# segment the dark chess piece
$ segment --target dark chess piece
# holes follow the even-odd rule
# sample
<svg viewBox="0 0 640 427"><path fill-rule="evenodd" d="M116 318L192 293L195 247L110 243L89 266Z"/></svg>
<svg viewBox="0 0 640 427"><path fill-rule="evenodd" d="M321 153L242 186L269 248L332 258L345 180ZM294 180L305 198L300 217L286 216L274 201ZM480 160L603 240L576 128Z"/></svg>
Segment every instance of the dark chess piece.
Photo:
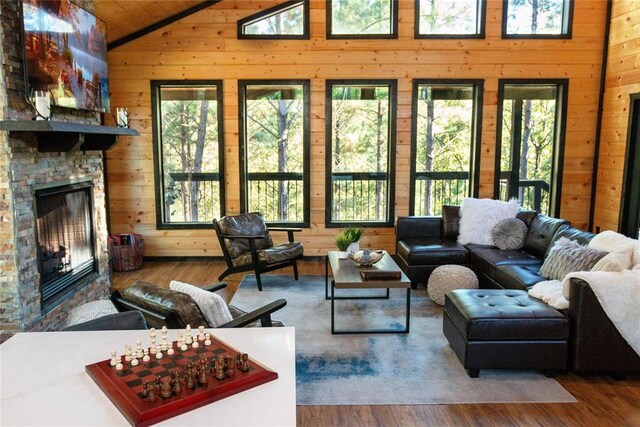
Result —
<svg viewBox="0 0 640 427"><path fill-rule="evenodd" d="M248 354L247 353L243 353L241 357L241 365L240 370L243 372L248 372L249 370Z"/></svg>
<svg viewBox="0 0 640 427"><path fill-rule="evenodd" d="M200 376L199 374L198 380L201 385L205 385L208 383L209 377L209 370L207 369L203 366L200 371Z"/></svg>
<svg viewBox="0 0 640 427"><path fill-rule="evenodd" d="M213 371L214 371L216 362L218 358L218 356L214 356L210 358L209 361L210 370Z"/></svg>
<svg viewBox="0 0 640 427"><path fill-rule="evenodd" d="M155 389L156 391L156 386L155 382L148 385L148 395L147 400L150 402L155 402L156 398Z"/></svg>
<svg viewBox="0 0 640 427"><path fill-rule="evenodd" d="M164 377L162 380L161 396L164 398L168 398L172 396L171 378L169 377Z"/></svg>
<svg viewBox="0 0 640 427"><path fill-rule="evenodd" d="M142 393L141 393L143 397L148 397L149 393L148 383L146 380L142 380Z"/></svg>
<svg viewBox="0 0 640 427"><path fill-rule="evenodd" d="M217 380L221 380L225 379L224 365L224 361L221 357L216 360L214 371L215 371L215 377Z"/></svg>
<svg viewBox="0 0 640 427"><path fill-rule="evenodd" d="M180 394L182 390L182 386L180 378L179 377L175 380L172 390L175 396L180 395Z"/></svg>
<svg viewBox="0 0 640 427"><path fill-rule="evenodd" d="M195 389L196 385L196 384L194 376L194 371L193 367L191 367L187 369L187 380L186 385L188 389Z"/></svg>
<svg viewBox="0 0 640 427"><path fill-rule="evenodd" d="M239 370L242 364L241 359L241 353L239 352L237 353L236 354L236 368Z"/></svg>
<svg viewBox="0 0 640 427"><path fill-rule="evenodd" d="M162 381L162 377L160 375L156 375L155 378L155 383L157 386L161 386L162 384L161 379Z"/></svg>
<svg viewBox="0 0 640 427"><path fill-rule="evenodd" d="M227 364L226 375L230 377L234 376L235 375L236 365L236 361L233 357L229 357L228 363Z"/></svg>
<svg viewBox="0 0 640 427"><path fill-rule="evenodd" d="M230 363L230 358L226 355L224 356L223 357L223 362L224 360L223 367L224 371L227 371L228 367L228 366Z"/></svg>

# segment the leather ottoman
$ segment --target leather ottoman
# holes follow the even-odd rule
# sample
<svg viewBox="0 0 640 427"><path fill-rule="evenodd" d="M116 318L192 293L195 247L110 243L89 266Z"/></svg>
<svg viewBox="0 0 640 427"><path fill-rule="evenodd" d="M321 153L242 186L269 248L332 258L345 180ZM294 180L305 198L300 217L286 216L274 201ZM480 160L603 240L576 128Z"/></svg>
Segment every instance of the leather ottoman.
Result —
<svg viewBox="0 0 640 427"><path fill-rule="evenodd" d="M547 376L554 376L558 371L566 368L570 327L568 319L561 313L539 300L529 297L526 291L498 289L476 290L465 289L452 291L446 294L443 327L443 331L450 345L471 377L478 377L480 369L536 369L545 371Z"/></svg>

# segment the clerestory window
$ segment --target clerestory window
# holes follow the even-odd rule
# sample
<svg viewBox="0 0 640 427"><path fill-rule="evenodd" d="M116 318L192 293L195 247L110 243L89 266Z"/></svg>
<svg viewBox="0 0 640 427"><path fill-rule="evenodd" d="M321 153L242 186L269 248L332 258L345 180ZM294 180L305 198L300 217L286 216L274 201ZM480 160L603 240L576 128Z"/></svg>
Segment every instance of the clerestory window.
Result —
<svg viewBox="0 0 640 427"><path fill-rule="evenodd" d="M237 37L240 39L309 39L309 7L308 0L296 0L294 1L288 1L245 18L238 21L238 32Z"/></svg>

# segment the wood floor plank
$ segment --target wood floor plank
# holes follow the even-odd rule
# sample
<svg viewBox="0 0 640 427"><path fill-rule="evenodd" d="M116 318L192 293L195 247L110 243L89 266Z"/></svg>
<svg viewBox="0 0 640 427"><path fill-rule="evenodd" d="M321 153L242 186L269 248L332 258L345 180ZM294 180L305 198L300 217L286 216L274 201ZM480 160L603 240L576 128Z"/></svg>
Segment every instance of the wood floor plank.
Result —
<svg viewBox="0 0 640 427"><path fill-rule="evenodd" d="M495 404L413 405L311 406L297 406L297 420L299 426L360 426L403 427L420 426L527 427L534 426L635 427L640 426L640 377L630 377L626 380L617 381L607 376L593 375L579 375L566 373L558 376L557 380L577 399L578 403ZM123 290L138 279L167 288L171 279L202 286L218 282L217 276L226 269L223 259L198 261L189 259L185 261L165 262L145 261L141 269L133 272L113 272L112 289ZM300 275L324 275L324 262L319 259L302 261L299 265ZM240 273L224 278L228 285L224 297L229 303L237 290L245 273ZM291 274L291 269L283 269L268 274Z"/></svg>

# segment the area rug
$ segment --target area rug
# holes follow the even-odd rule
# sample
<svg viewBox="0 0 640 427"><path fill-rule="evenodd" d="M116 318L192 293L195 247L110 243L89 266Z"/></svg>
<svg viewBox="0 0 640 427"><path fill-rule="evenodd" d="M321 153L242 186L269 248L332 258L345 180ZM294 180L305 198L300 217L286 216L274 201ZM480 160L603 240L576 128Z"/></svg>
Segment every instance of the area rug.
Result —
<svg viewBox="0 0 640 427"><path fill-rule="evenodd" d="M430 300L425 290L412 290L410 333L401 335L366 334L362 335L330 335L330 301L325 300L324 276L301 276L299 282L286 275L262 275L263 291L257 292L255 276L246 275L233 299L232 304L248 311L279 298L287 299L287 306L274 314L273 318L295 327L297 403L301 405L378 405L421 404L498 403L540 403L577 401L556 381L534 371L481 370L479 378L473 379L469 377L442 334L442 309ZM404 326L405 289L391 290L390 300L336 300L336 328L400 327ZM347 296L347 290L338 290L342 296Z"/></svg>

